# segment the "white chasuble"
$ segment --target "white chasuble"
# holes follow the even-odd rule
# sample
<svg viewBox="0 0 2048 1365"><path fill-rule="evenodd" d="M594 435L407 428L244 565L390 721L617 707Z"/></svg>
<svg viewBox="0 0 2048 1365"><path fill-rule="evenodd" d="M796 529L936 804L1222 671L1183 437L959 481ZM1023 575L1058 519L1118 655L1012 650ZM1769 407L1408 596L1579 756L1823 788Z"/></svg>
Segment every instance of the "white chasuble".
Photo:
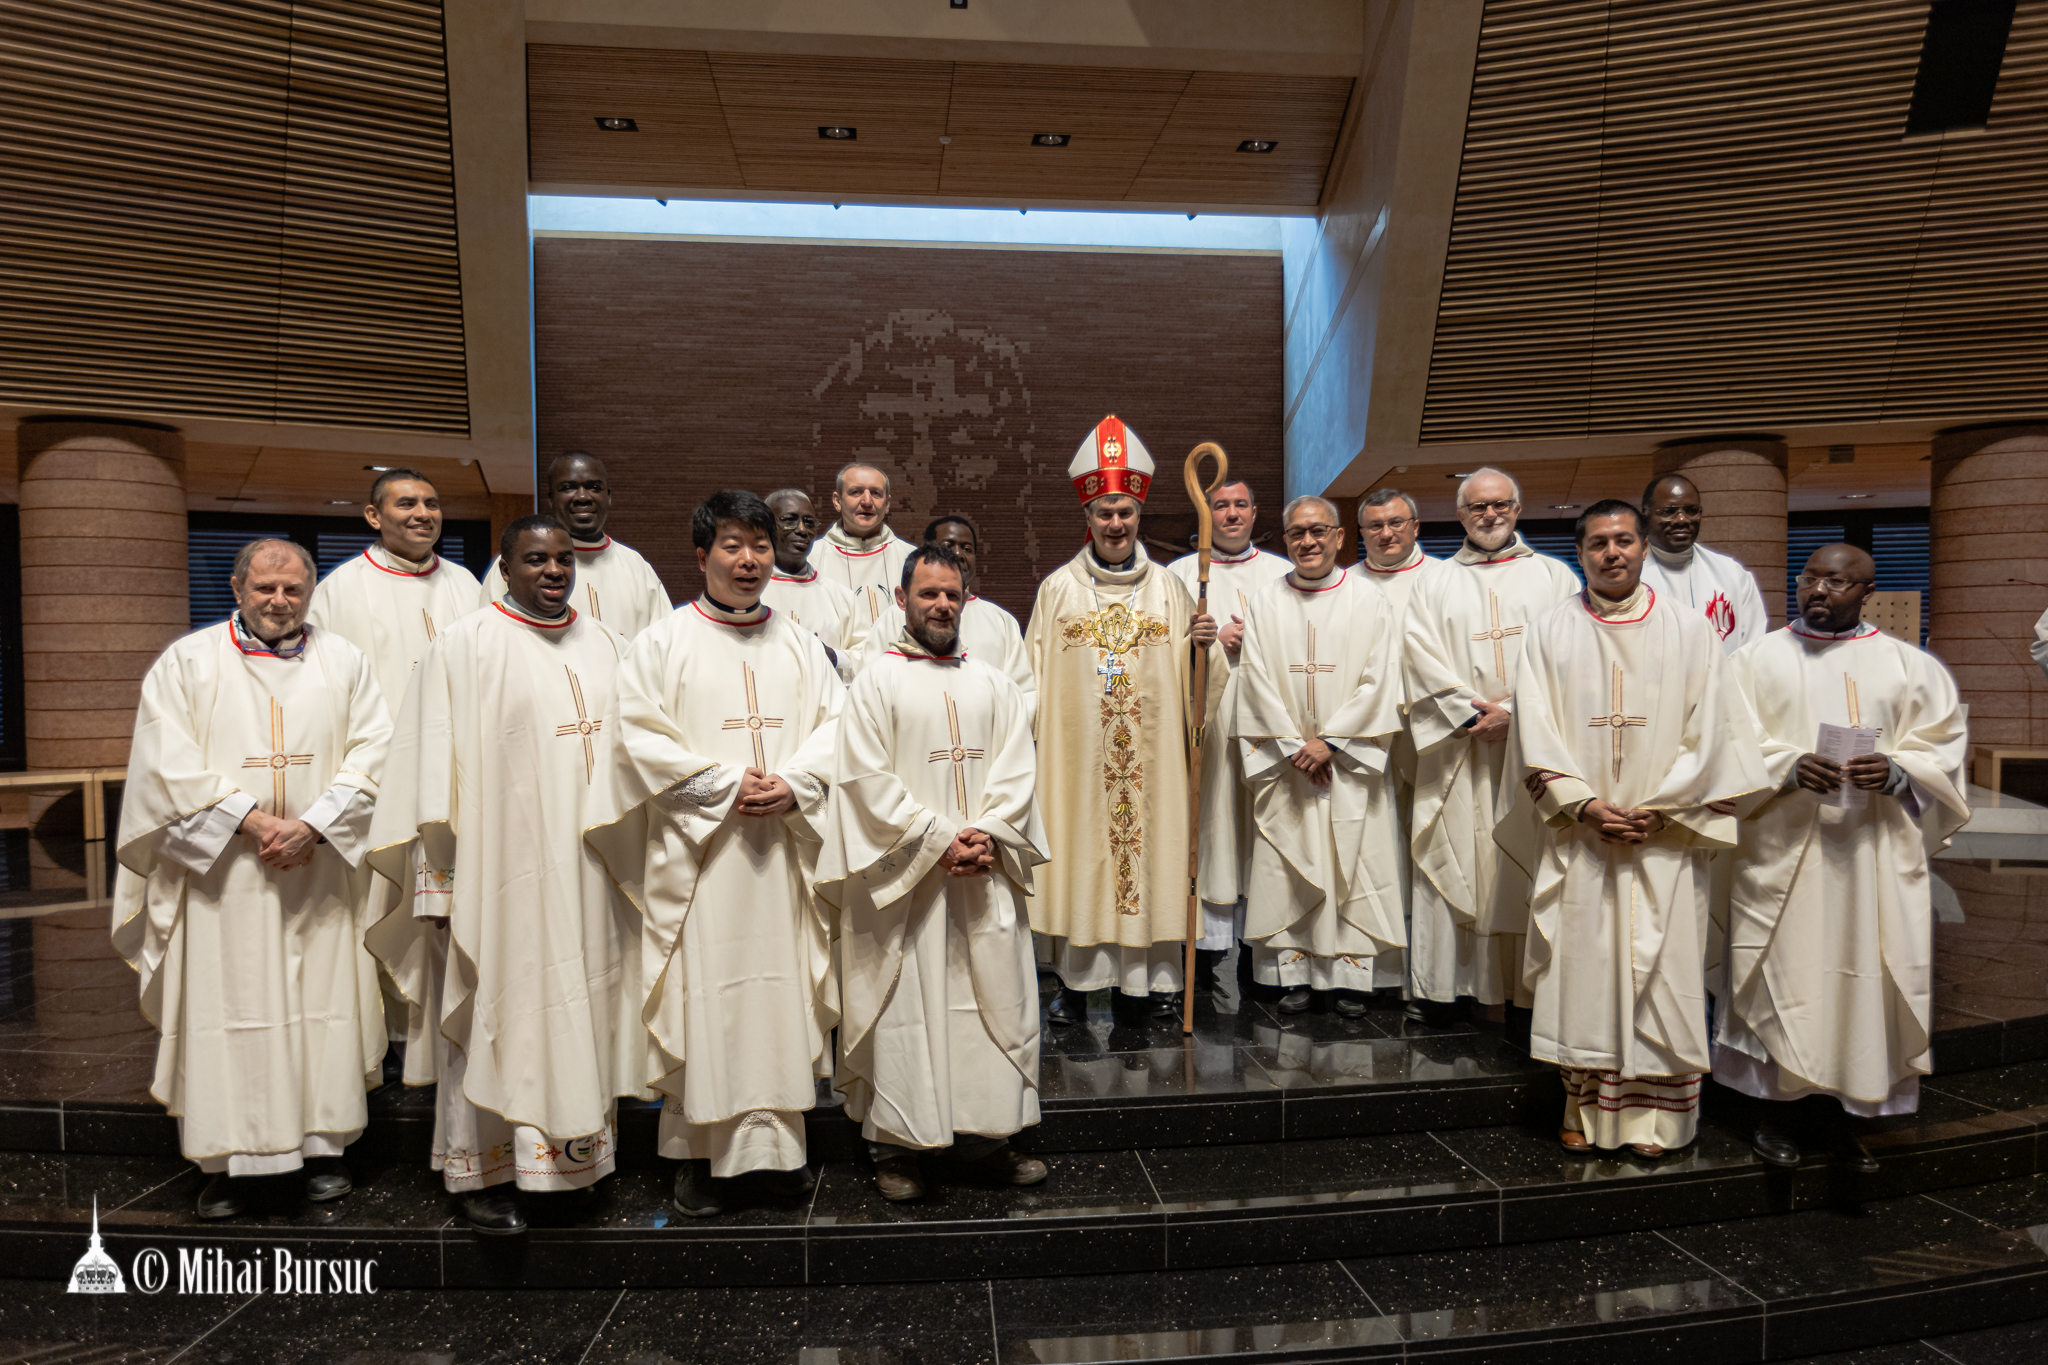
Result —
<svg viewBox="0 0 2048 1365"><path fill-rule="evenodd" d="M1727 655L1762 637L1769 629L1768 614L1753 574L1736 558L1698 544L1684 554L1669 554L1651 545L1642 568L1642 581L1673 607L1686 607L1701 613L1715 632Z"/></svg>
<svg viewBox="0 0 2048 1365"><path fill-rule="evenodd" d="M1969 817L1964 776L1968 732L1954 681L1939 659L1868 625L1841 637L1817 636L1798 621L1735 654L1729 665L1759 719L1767 777L1775 794L1742 824L1729 910L1727 957L1730 977L1718 1023L1715 1078L1760 1098L1789 1099L1813 1092L1830 1093L1858 1114L1910 1112L1917 1107L1918 1078L1930 1070L1932 912L1929 859ZM1799 787L1792 773L1799 756L1813 751L1823 723L1877 729L1876 751L1889 756L1906 781L1892 793L1856 793L1846 807Z"/></svg>
<svg viewBox="0 0 2048 1365"><path fill-rule="evenodd" d="M869 615L853 591L825 578L815 567L799 575L789 575L778 569L774 570L762 596L763 603L813 634L834 652L836 670L843 681L851 681L862 665L863 650L869 639Z"/></svg>
<svg viewBox="0 0 2048 1365"><path fill-rule="evenodd" d="M827 1041L838 1015L827 913L810 892L837 718L846 691L811 634L765 606L735 615L701 597L638 637L620 667L614 704L604 719L614 747L611 805L586 836L643 916L641 1015L650 1036L641 1079L664 1094L660 1150L667 1157L708 1159L719 1178L755 1169L794 1169L805 1161L803 1114L815 1104L815 1077L831 1074ZM736 811L741 779L750 767L784 779L797 803L780 816L749 817Z"/></svg>
<svg viewBox="0 0 2048 1365"><path fill-rule="evenodd" d="M1229 720L1235 713L1234 665L1220 641L1209 649L1201 798L1202 816L1197 882L1204 907L1201 948L1227 951L1243 930L1236 904L1245 893L1245 875L1253 844L1251 813L1240 755L1228 737ZM1250 546L1238 555L1211 554L1208 613L1223 627L1236 617L1249 622L1250 601L1261 589L1289 573L1292 564L1286 557ZM1199 588L1199 555L1187 555L1166 565L1195 599Z"/></svg>
<svg viewBox="0 0 2048 1365"><path fill-rule="evenodd" d="M375 799L391 727L371 663L347 640L315 628L296 658L244 651L228 623L186 635L161 655L144 678L118 832L112 943L139 975L141 1011L162 1034L150 1093L181 1121L181 1150L206 1168L241 1175L298 1168L301 1153L333 1155L367 1122L365 1091L379 1082L386 1040L374 964L361 945L369 868L358 864L371 813L367 801L352 801L361 828L328 823L310 863L284 872L264 866L250 837L236 833L198 872L174 835L192 816L240 798L273 817L309 819L333 788ZM332 1140L317 1151L306 1144L318 1133Z"/></svg>
<svg viewBox="0 0 2048 1365"><path fill-rule="evenodd" d="M1022 694L1001 672L973 658L934 657L906 639L862 670L841 713L817 889L838 911L842 1012L836 1085L868 1140L924 1149L946 1147L957 1133L1004 1138L1038 1121L1039 1001L1026 897L1035 867L1047 859L1035 804L1036 757ZM991 872L971 878L951 877L937 862L959 831L970 827L993 837L997 856Z"/></svg>
<svg viewBox="0 0 2048 1365"><path fill-rule="evenodd" d="M1035 721L1037 696L1036 682L1017 619L998 604L970 594L959 615L959 651L993 667L1016 683L1025 698L1028 720ZM905 619L902 610L892 603L878 619L864 646L863 667L885 655L904 634Z"/></svg>
<svg viewBox="0 0 2048 1365"><path fill-rule="evenodd" d="M1025 644L1038 682L1039 790L1051 861L1038 877L1031 910L1033 929L1047 936L1052 965L1067 987L1081 991L1114 985L1132 995L1178 988L1188 892L1190 799L1186 739L1191 600L1179 580L1150 561L1140 546L1122 568L1106 567L1086 548L1040 584Z"/></svg>
<svg viewBox="0 0 2048 1365"><path fill-rule="evenodd" d="M595 543L572 541L575 554L575 581L570 604L580 615L608 626L629 641L673 610L666 588L652 566L634 550L608 536ZM508 596L508 586L500 559L494 557L484 581L477 605L486 609Z"/></svg>
<svg viewBox="0 0 2048 1365"><path fill-rule="evenodd" d="M863 538L848 535L842 524L835 520L814 542L809 553L809 565L828 581L849 589L857 600L860 616L871 627L894 602L894 591L900 585L902 569L909 553L916 547L883 524L875 535Z"/></svg>
<svg viewBox="0 0 2048 1365"><path fill-rule="evenodd" d="M1403 665L1408 731L1416 755L1411 820L1410 990L1415 997L1446 1002L1468 995L1489 1006L1516 997L1529 883L1519 868L1501 857L1492 835L1505 761L1506 743L1473 741L1465 727L1478 717L1473 700L1508 700L1530 621L1579 591L1579 580L1562 561L1534 553L1518 535L1510 545L1487 556L1466 546L1413 587L1404 624Z"/></svg>
<svg viewBox="0 0 2048 1365"><path fill-rule="evenodd" d="M1394 676L1402 691L1402 727L1393 740L1389 756L1394 772L1397 814L1400 826L1401 852L1395 866L1404 925L1412 923L1412 844L1414 789L1417 767L1416 747L1408 727L1404 680L1401 675L1400 656L1403 644L1395 644ZM1423 554L1418 544L1395 566L1382 569L1363 561L1353 567L1387 604L1397 641L1405 641L1406 612L1416 586L1441 570L1446 562Z"/></svg>
<svg viewBox="0 0 2048 1365"><path fill-rule="evenodd" d="M436 554L419 566L390 555L380 544L373 544L329 573L315 588L307 622L346 638L370 658L388 707L395 713L402 702L416 663L440 631L482 606L478 581L465 567Z"/></svg>
<svg viewBox="0 0 2048 1365"><path fill-rule="evenodd" d="M1516 678L1516 718L1508 745L1509 785L1502 790L1496 838L1532 883L1523 977L1534 997L1530 1055L1563 1066L1588 1136L1601 1148L1639 1141L1672 1148L1690 1141L1697 1114L1697 1075L1708 1067L1704 966L1710 902L1704 851L1733 845L1738 814L1767 786L1753 725L1705 619L1641 588L1624 604L1601 604L1584 594L1531 621ZM1608 843L1575 816L1582 802L1592 798L1662 814L1667 824L1644 844ZM1647 1078L1669 1082L1678 1094L1612 1092L1615 1085ZM1582 1073L1612 1073L1605 1088Z"/></svg>
<svg viewBox="0 0 2048 1365"><path fill-rule="evenodd" d="M1256 948L1255 973L1264 984L1364 991L1400 983L1404 933L1396 868L1403 856L1387 748L1400 727L1396 629L1382 597L1348 569L1304 585L1285 578L1255 593L1235 676L1236 707L1230 732L1241 749L1256 833L1248 883L1245 939ZM1309 738L1322 738L1331 750L1330 785L1318 787L1289 761Z"/></svg>
<svg viewBox="0 0 2048 1365"><path fill-rule="evenodd" d="M410 1048L442 1048L434 1162L453 1191L516 1180L523 1189L562 1189L591 1184L613 1167L615 1096L640 1094L645 1032L640 1022L639 917L582 839L611 777L606 716L625 639L572 609L558 622L539 621L500 603L451 625L429 649L399 714L372 836L372 865L401 888L399 903L368 939L413 1006L434 1004L427 1038L409 1040ZM412 928L416 915L449 920L441 980L420 979L436 965L418 952Z"/></svg>

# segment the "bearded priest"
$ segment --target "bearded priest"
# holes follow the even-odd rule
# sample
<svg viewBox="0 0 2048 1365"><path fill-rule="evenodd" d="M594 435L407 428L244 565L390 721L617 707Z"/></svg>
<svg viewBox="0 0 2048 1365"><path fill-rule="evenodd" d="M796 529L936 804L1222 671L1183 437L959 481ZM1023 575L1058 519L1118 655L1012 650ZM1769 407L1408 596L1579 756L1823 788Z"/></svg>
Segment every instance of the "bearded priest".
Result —
<svg viewBox="0 0 2048 1365"><path fill-rule="evenodd" d="M1401 984L1404 939L1397 868L1403 857L1388 750L1400 727L1397 626L1380 593L1338 563L1345 538L1342 515L1325 499L1306 495L1287 504L1282 533L1294 571L1254 594L1235 677L1236 707L1230 733L1241 748L1256 832L1248 884L1245 935L1258 983L1285 989L1276 1006L1284 1014L1308 1010L1312 991L1331 993L1338 1014L1362 1018L1371 990Z"/></svg>
<svg viewBox="0 0 2048 1365"><path fill-rule="evenodd" d="M819 530L810 497L799 489L787 488L770 493L764 500L776 520L775 565L762 601L817 637L842 679L850 681L858 670L870 627L870 616L851 590L826 578L807 559Z"/></svg>
<svg viewBox="0 0 2048 1365"><path fill-rule="evenodd" d="M1026 699L1027 717L1036 721L1036 681L1024 648L1021 629L1015 618L1003 607L976 594L980 551L977 529L963 516L940 516L926 527L922 541L925 546L945 545L960 559L968 597L960 612L959 633L963 649L972 650L977 660L996 668L1016 683ZM865 646L866 663L880 657L900 638L906 621L902 608L892 605L878 618Z"/></svg>
<svg viewBox="0 0 2048 1365"><path fill-rule="evenodd" d="M237 605L228 622L184 636L155 661L143 681L118 835L112 943L138 974L142 1014L161 1032L150 1093L178 1119L181 1150L211 1176L197 1202L202 1219L233 1217L253 1203L251 1178L305 1170L306 1197L317 1202L341 1198L353 1187L340 1155L367 1124L366 1090L376 1082L386 1044L374 965L361 945L368 867L362 865L391 727L373 667L347 639L303 624L315 572L311 556L295 542L251 541L238 555L231 581Z"/></svg>
<svg viewBox="0 0 2048 1365"><path fill-rule="evenodd" d="M1235 691L1232 682L1249 616L1249 602L1262 588L1288 574L1288 559L1252 545L1258 510L1250 484L1239 479L1219 486L1209 497L1213 531L1209 595L1219 625L1217 642L1210 647L1203 724L1216 741L1203 749L1201 840L1197 881L1203 909L1201 949L1206 971L1243 936L1245 875L1252 848L1251 810L1240 756L1226 734L1235 709ZM1199 593L1199 553L1180 557L1167 566L1194 599Z"/></svg>
<svg viewBox="0 0 2048 1365"><path fill-rule="evenodd" d="M1496 840L1533 883L1523 979L1534 995L1531 1056L1561 1066L1566 1096L1560 1141L1569 1153L1626 1147L1649 1159L1689 1144L1696 1134L1701 1074L1708 1066L1704 959L1711 905L1705 851L1733 846L1737 819L1768 787L1753 722L1728 673L1718 639L1701 614L1663 601L1639 579L1648 544L1640 508L1610 498L1588 507L1575 528L1587 591L1532 620L1516 677L1516 703Z"/></svg>
<svg viewBox="0 0 2048 1365"><path fill-rule="evenodd" d="M439 1049L436 1124L431 1160L473 1229L489 1236L521 1233L527 1219L509 1187L532 1192L585 1190L612 1171L616 1157L615 1097L640 1094L645 1032L640 1020L639 921L582 837L610 775L604 719L626 641L618 632L572 608L581 558L567 526L542 514L516 519L501 535L498 571L508 588L502 600L451 625L429 649L399 714L372 835L372 864L402 890L399 903L368 940L411 1001L438 1000L438 1011L410 1047ZM447 933L442 980L423 983L412 934L382 932L414 918L434 919Z"/></svg>
<svg viewBox="0 0 2048 1365"><path fill-rule="evenodd" d="M870 1150L879 1192L891 1202L918 1198L925 1190L920 1154L947 1150L955 1167L998 1186L1031 1185L1046 1178L1044 1163L1010 1150L1008 1137L1038 1121L1039 1018L1034 955L1025 900L1035 867L1047 861L1035 804L1036 762L1027 708L1016 684L960 647L959 622L968 597L962 561L949 547L933 544L911 552L897 598L906 626L892 648L862 669L841 715L817 891L838 909L842 1010L836 1083Z"/></svg>
<svg viewBox="0 0 2048 1365"><path fill-rule="evenodd" d="M613 748L610 810L599 810L586 837L644 917L639 1011L652 1037L642 1078L665 1096L659 1129L660 1155L680 1160L673 1202L686 1216L715 1216L737 1195L730 1179L754 1171L781 1173L767 1181L787 1195L809 1187L804 1114L816 1103L815 1078L831 1074L828 1040L838 1016L829 920L811 892L843 686L812 635L760 601L774 562L774 520L766 504L751 492L724 489L694 510L691 529L705 592L636 640L619 670L615 701L603 720Z"/></svg>
<svg viewBox="0 0 2048 1365"><path fill-rule="evenodd" d="M861 619L870 627L893 602L904 561L913 546L889 528L886 519L891 507L891 486L888 474L872 465L857 463L846 465L836 477L832 498L835 521L810 549L809 562L825 579L850 590L858 600Z"/></svg>
<svg viewBox="0 0 2048 1365"><path fill-rule="evenodd" d="M1791 625L1739 651L1729 662L1763 730L1763 759L1773 794L1743 826L1730 899L1727 951L1730 983L1719 1012L1714 1078L1726 1086L1772 1102L1807 1098L1829 1121L1831 1146L1853 1169L1872 1174L1877 1166L1852 1120L1917 1111L1920 1078L1930 1071L1932 916L1930 859L1970 817L1963 771L1969 745L1965 715L1951 674L1935 656L1862 622L1860 612L1876 581L1871 556L1844 543L1816 549L1797 580L1797 614ZM1799 1163L1798 1126L1773 1119L1761 1124L1752 1142L1762 1160L1782 1167ZM1863 742L1829 757L1817 751L1824 727L1848 731Z"/></svg>
<svg viewBox="0 0 2048 1365"><path fill-rule="evenodd" d="M606 530L614 494L604 462L584 451L571 451L554 458L548 469L544 509L570 533L577 556L575 608L582 617L605 625L630 640L673 610L666 588L652 566L637 552L612 538ZM486 573L480 605L487 609L504 599L509 588L502 555Z"/></svg>
<svg viewBox="0 0 2048 1365"><path fill-rule="evenodd" d="M1068 467L1090 539L1080 554L1041 582L1025 640L1039 695L1040 791L1052 858L1032 903L1032 922L1063 988L1048 1017L1056 1024L1084 1021L1087 991L1111 986L1159 1018L1176 1014L1188 887L1188 759L1186 726L1191 642L1205 648L1217 639L1213 617L1198 613L1181 582L1149 559L1138 538L1139 515L1155 466L1137 434L1111 415L1087 434Z"/></svg>
<svg viewBox="0 0 2048 1365"><path fill-rule="evenodd" d="M1412 1011L1430 1017L1449 1013L1452 1002L1468 996L1484 1005L1527 1004L1518 969L1526 926L1528 882L1518 867L1501 857L1492 837L1513 707L1512 684L1530 620L1577 594L1579 581L1567 564L1535 552L1515 529L1521 507L1520 487L1500 470L1481 468L1461 482L1455 500L1466 540L1454 556L1412 588L1404 629L1404 686L1416 766L1411 832L1410 994Z"/></svg>

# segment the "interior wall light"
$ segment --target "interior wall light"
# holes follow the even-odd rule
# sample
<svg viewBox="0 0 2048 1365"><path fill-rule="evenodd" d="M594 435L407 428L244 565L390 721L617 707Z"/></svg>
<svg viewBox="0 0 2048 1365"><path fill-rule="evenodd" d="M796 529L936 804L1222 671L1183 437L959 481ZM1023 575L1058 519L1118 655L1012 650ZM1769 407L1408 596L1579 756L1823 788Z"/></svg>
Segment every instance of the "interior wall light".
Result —
<svg viewBox="0 0 2048 1365"><path fill-rule="evenodd" d="M857 139L857 128L843 125L822 125L817 128L820 139L839 141L851 141Z"/></svg>
<svg viewBox="0 0 2048 1365"><path fill-rule="evenodd" d="M1260 154L1273 152L1277 147L1277 140L1248 139L1240 142L1237 148L1238 152Z"/></svg>
<svg viewBox="0 0 2048 1365"><path fill-rule="evenodd" d="M619 132L637 132L637 126L636 119L625 117L604 117L600 116L595 119L598 126L602 131Z"/></svg>
<svg viewBox="0 0 2048 1365"><path fill-rule="evenodd" d="M1063 147L1068 145L1071 139L1069 134L1061 133L1041 132L1033 135L1031 139L1032 145L1047 147Z"/></svg>

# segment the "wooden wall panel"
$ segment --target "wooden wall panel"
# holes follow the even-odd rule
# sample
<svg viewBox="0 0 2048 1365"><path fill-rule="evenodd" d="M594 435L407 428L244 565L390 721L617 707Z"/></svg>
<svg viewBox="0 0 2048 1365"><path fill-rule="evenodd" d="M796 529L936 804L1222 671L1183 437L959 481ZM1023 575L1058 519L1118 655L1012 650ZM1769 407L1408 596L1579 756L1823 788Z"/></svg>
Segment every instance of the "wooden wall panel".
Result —
<svg viewBox="0 0 2048 1365"><path fill-rule="evenodd" d="M756 190L928 194L937 190L951 66L941 62L800 56L763 56L720 52L709 58L719 99L746 186ZM858 140L838 143L818 136L820 125L849 125L858 129Z"/></svg>
<svg viewBox="0 0 2048 1365"><path fill-rule="evenodd" d="M942 191L963 196L1016 195L1023 204L1035 198L1112 199L1125 198L1188 82L1189 72L969 63L954 66ZM1039 132L1067 133L1073 140L1063 148L1034 146L1030 139Z"/></svg>
<svg viewBox="0 0 2048 1365"><path fill-rule="evenodd" d="M610 182L740 188L744 184L705 53L692 51L534 46L528 47L529 157L534 167L574 163L591 179ZM605 132L597 126L599 117L634 117L638 126L634 133Z"/></svg>
<svg viewBox="0 0 2048 1365"><path fill-rule="evenodd" d="M1351 78L1301 77L1282 82L1257 74L1194 72L1128 193L1134 199L1155 202L1265 203L1310 206L1318 203L1332 150L1331 136L1340 127L1353 83ZM1233 149L1246 139L1276 140L1278 146L1269 153L1238 153Z"/></svg>

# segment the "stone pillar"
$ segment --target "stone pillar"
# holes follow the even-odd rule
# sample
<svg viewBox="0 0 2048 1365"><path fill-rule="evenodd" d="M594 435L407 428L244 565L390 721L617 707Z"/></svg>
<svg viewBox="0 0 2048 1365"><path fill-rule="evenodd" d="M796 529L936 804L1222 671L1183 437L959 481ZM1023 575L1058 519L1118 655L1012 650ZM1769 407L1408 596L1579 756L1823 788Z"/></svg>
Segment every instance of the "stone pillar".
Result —
<svg viewBox="0 0 2048 1365"><path fill-rule="evenodd" d="M1740 560L1754 574L1773 629L1786 624L1787 480L1788 449L1784 442L1768 436L1675 441L1659 446L1654 455L1655 475L1682 474L1698 488L1704 513L1700 542Z"/></svg>
<svg viewBox="0 0 2048 1365"><path fill-rule="evenodd" d="M65 419L30 419L18 427L23 639L27 764L30 771L126 766L142 676L159 653L189 627L183 438L174 430L143 423ZM38 842L61 866L36 868L36 885L64 883L59 868L71 861L63 835L78 836L79 798L74 794L36 810Z"/></svg>
<svg viewBox="0 0 2048 1365"><path fill-rule="evenodd" d="M1947 662L1969 707L1972 746L2000 748L2048 748L2048 683L2027 652L2036 622L2048 602L2048 561L2048 422L1961 429L1937 434L1932 445L1930 532L1931 588L1929 648Z"/></svg>

